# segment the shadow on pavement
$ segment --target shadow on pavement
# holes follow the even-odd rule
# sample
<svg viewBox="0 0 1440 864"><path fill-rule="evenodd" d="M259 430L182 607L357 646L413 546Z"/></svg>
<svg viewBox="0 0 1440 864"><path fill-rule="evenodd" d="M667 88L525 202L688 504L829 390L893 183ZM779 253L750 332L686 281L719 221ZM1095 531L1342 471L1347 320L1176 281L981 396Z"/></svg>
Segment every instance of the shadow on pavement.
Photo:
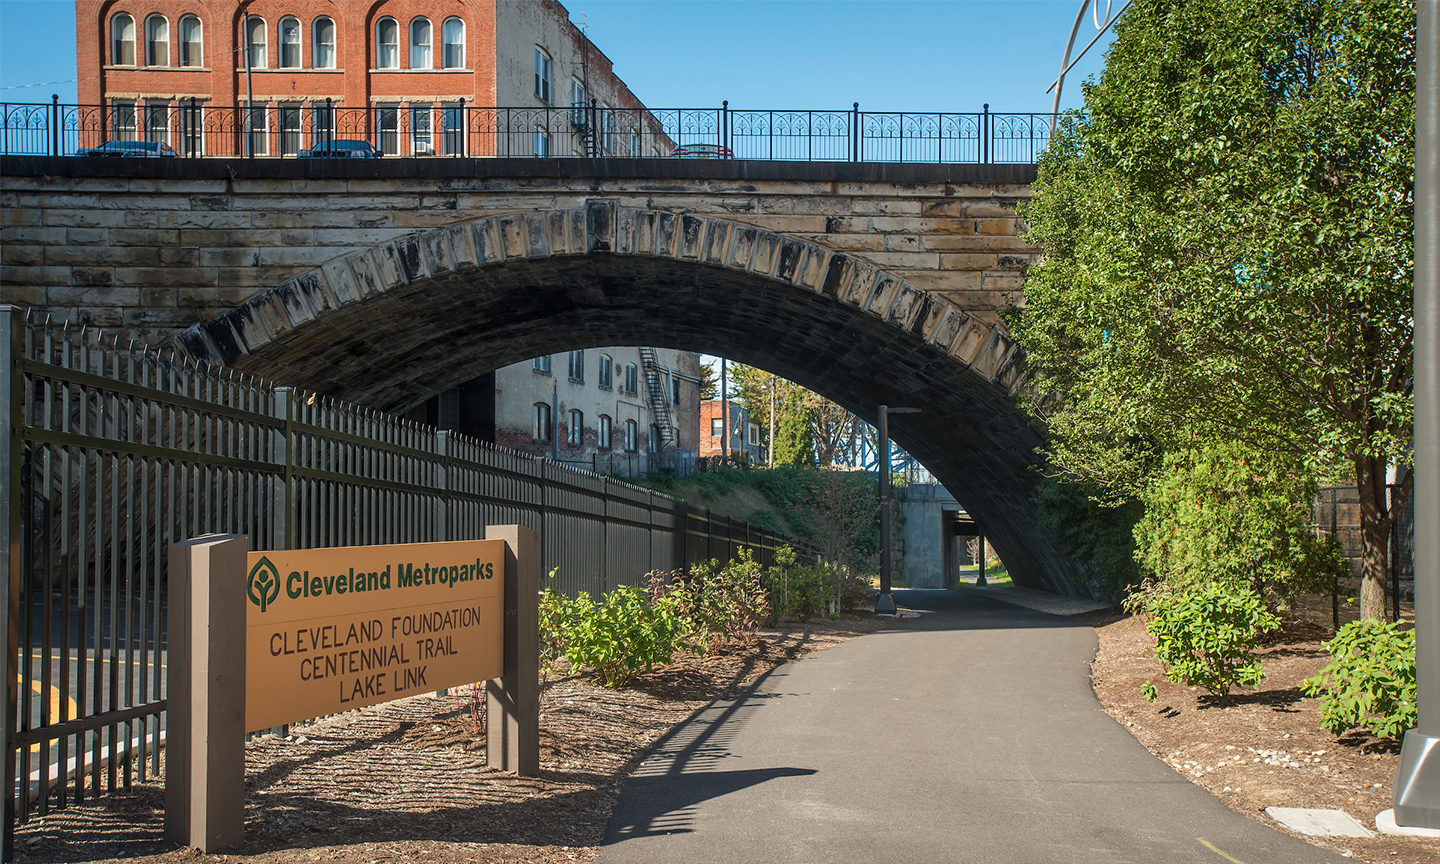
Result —
<svg viewBox="0 0 1440 864"><path fill-rule="evenodd" d="M876 635L903 633L908 629L945 630L988 630L1034 628L1090 628L1087 624L1066 616L1037 611L987 596L955 590L923 589L898 589L891 592L898 607L922 613L919 618L901 620L896 627L878 631ZM947 612L968 613L961 615L942 614Z"/></svg>

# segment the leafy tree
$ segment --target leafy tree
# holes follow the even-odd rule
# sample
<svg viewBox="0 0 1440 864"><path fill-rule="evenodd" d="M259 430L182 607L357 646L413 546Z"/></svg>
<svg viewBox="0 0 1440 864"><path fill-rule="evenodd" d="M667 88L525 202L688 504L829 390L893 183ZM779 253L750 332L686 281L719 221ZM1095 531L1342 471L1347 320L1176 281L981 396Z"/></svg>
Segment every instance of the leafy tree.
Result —
<svg viewBox="0 0 1440 864"><path fill-rule="evenodd" d="M815 465L815 449L812 428L806 407L798 394L793 394L786 404L786 409L777 426L774 456L775 465Z"/></svg>
<svg viewBox="0 0 1440 864"><path fill-rule="evenodd" d="M1062 551L1085 569L1099 596L1110 596L1141 581L1134 558L1135 550L1134 528L1144 508L1137 499L1112 500L1098 493L1090 485L1049 478L1041 484L1037 497L1037 507L1042 524L1051 531Z"/></svg>
<svg viewBox="0 0 1440 864"><path fill-rule="evenodd" d="M815 461L824 466L851 461L858 449L859 424L853 414L837 404L792 382L758 368L736 363L730 365L735 397L748 411L752 421L759 425L764 446L769 447L769 416L773 400L777 432L791 412L799 411L809 425L814 448Z"/></svg>
<svg viewBox="0 0 1440 864"><path fill-rule="evenodd" d="M1030 407L1051 429L1050 459L1059 470L1117 500L1139 495L1168 452L1180 451L1194 440L1233 441L1303 459L1314 476L1345 466L1359 487L1365 548L1361 602L1363 617L1383 617L1385 560L1393 512L1384 495L1387 464L1410 461L1413 238L1414 4L1372 0L1136 0L1119 22L1103 74L1085 86L1085 114L1066 117L1042 159L1027 218L1029 239L1046 253L1027 279L1024 308L1008 313L1036 388Z"/></svg>
<svg viewBox="0 0 1440 864"><path fill-rule="evenodd" d="M719 399L719 387L715 364L711 362L702 364L700 371L700 400L705 401Z"/></svg>
<svg viewBox="0 0 1440 864"><path fill-rule="evenodd" d="M1181 589L1198 584L1221 581L1234 590L1248 589L1279 603L1299 593L1332 589L1337 578L1350 575L1334 537L1316 538L1310 528L1310 503L1317 493L1317 484L1297 458L1273 451L1248 452L1240 445L1224 443L1167 454L1163 472L1144 493L1144 514L1135 528L1136 558L1147 575Z"/></svg>

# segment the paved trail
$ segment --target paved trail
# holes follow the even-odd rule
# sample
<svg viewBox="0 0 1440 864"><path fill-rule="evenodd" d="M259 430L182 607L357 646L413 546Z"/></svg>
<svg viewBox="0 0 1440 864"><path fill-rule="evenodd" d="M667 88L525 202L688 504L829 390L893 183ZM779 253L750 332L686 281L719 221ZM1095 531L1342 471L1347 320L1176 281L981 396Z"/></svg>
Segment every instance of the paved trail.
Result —
<svg viewBox="0 0 1440 864"><path fill-rule="evenodd" d="M920 619L825 650L775 670L736 700L717 702L661 744L629 781L608 827L600 864L788 862L920 862L1062 864L1312 864L1347 861L1232 812L1149 753L1099 707L1086 675L1097 644L1093 629L1063 618L957 592L913 591L896 594L901 605L926 612Z"/></svg>

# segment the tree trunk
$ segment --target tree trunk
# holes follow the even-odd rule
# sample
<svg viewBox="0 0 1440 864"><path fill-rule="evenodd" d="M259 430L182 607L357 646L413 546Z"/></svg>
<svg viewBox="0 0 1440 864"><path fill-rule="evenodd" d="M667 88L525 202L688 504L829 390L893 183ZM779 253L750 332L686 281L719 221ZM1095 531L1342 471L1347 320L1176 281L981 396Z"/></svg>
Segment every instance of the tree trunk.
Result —
<svg viewBox="0 0 1440 864"><path fill-rule="evenodd" d="M1360 598L1360 614L1363 619L1387 620L1386 592L1389 537L1392 523L1386 487L1385 463L1372 457L1358 456L1355 460L1363 546Z"/></svg>

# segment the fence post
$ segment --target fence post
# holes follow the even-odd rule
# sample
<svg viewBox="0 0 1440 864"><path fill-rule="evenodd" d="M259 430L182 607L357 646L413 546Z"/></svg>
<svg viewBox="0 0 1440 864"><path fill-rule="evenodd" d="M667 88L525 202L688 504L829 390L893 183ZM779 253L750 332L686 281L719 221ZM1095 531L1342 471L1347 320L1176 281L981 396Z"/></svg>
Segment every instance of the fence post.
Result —
<svg viewBox="0 0 1440 864"><path fill-rule="evenodd" d="M485 528L486 539L502 539L506 543L504 594L505 605L503 677L486 681L487 763L491 768L523 776L539 775L539 739L538 602L540 558L538 536L534 531L519 525L491 526Z"/></svg>
<svg viewBox="0 0 1440 864"><path fill-rule="evenodd" d="M283 474L271 501L273 532L273 542L281 549L288 550L293 548L293 518L294 486L292 432L292 420L294 401L294 388L282 386L274 389L273 416L282 422L276 434L272 456L273 463L283 466Z"/></svg>
<svg viewBox="0 0 1440 864"><path fill-rule="evenodd" d="M446 430L438 430L436 437L436 452L439 457L438 476L435 487L437 495L435 513L435 540L441 542L449 540L448 531L450 497L449 493L450 485L450 432Z"/></svg>
<svg viewBox="0 0 1440 864"><path fill-rule="evenodd" d="M983 107L982 129L984 154L983 155L983 162L988 165L991 159L990 148L990 125L991 121L988 103L985 103Z"/></svg>
<svg viewBox="0 0 1440 864"><path fill-rule="evenodd" d="M460 128L457 136L459 143L456 154L457 158L466 155L468 148L468 124L466 118L466 108L464 96L459 101L458 119L460 124Z"/></svg>
<svg viewBox="0 0 1440 864"><path fill-rule="evenodd" d="M0 620L0 668L5 696L2 728L4 752L3 839L0 861L14 861L14 827L16 816L16 748L13 742L17 731L17 706L19 694L18 663L19 600L22 571L21 542L23 538L21 493L23 406L23 373L19 364L23 357L25 320L23 311L16 306L0 306L0 345L4 346L5 370L0 376L0 412L6 416L11 431L0 453L0 478L6 485L6 492L0 505L0 543L5 551L0 560L0 584L6 599L6 614Z"/></svg>
<svg viewBox="0 0 1440 864"><path fill-rule="evenodd" d="M52 94L51 127L51 155L61 155L60 138L60 107L58 101L58 94Z"/></svg>
<svg viewBox="0 0 1440 864"><path fill-rule="evenodd" d="M860 152L859 148L860 136L859 121L858 102L854 102L852 106L851 131L851 161L856 162L860 161Z"/></svg>
<svg viewBox="0 0 1440 864"><path fill-rule="evenodd" d="M722 148L729 150L731 143L731 138L729 128L729 121L728 100L722 100L721 123L719 131L721 140L718 142ZM729 153L733 158L733 149Z"/></svg>

